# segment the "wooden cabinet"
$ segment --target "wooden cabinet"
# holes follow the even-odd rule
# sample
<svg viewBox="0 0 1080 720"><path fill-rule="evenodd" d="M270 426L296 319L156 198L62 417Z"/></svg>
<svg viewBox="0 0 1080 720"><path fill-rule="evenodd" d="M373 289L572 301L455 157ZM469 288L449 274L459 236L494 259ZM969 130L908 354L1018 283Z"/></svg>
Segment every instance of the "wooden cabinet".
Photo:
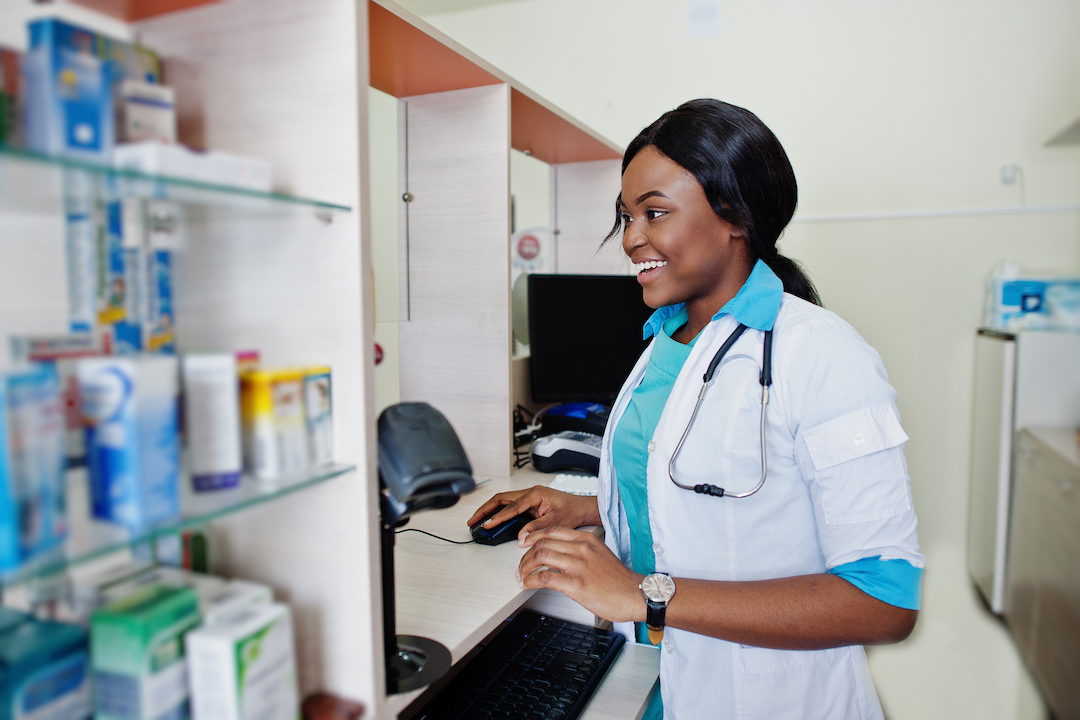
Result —
<svg viewBox="0 0 1080 720"><path fill-rule="evenodd" d="M1080 450L1077 446L1075 430L1024 429L1020 434L1013 492L1007 584L1006 620L1050 707L1059 718L1080 718Z"/></svg>

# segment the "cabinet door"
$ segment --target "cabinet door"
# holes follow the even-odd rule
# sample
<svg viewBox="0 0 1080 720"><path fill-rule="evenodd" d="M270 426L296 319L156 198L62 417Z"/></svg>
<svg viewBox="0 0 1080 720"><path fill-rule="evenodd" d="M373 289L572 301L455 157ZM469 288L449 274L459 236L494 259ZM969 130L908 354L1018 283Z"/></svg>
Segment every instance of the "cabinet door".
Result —
<svg viewBox="0 0 1080 720"><path fill-rule="evenodd" d="M1060 718L1080 718L1080 497L1080 474L1055 457L1041 454L1038 469L1036 496L1043 506L1041 525L1037 526L1041 536L1040 581L1031 657L1032 666L1046 694L1048 703Z"/></svg>
<svg viewBox="0 0 1080 720"><path fill-rule="evenodd" d="M1014 476L1010 522L1006 588L1005 619L1025 657L1031 657L1040 579L1040 535L1036 530L1042 526L1042 504L1036 494L1040 472L1036 466L1045 460L1031 440L1021 434Z"/></svg>

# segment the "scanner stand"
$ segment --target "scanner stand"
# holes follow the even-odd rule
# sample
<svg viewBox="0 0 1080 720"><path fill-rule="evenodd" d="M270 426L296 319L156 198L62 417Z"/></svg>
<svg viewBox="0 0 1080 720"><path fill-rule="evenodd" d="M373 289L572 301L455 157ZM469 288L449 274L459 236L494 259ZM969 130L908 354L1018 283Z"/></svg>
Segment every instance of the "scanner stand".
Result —
<svg viewBox="0 0 1080 720"><path fill-rule="evenodd" d="M381 539L384 636L387 694L403 693L429 685L445 675L452 665L452 655L446 647L432 639L409 635L397 635L394 574L394 559L395 527L406 523L408 519L396 524L386 520L394 516L384 491L382 495L381 530Z"/></svg>

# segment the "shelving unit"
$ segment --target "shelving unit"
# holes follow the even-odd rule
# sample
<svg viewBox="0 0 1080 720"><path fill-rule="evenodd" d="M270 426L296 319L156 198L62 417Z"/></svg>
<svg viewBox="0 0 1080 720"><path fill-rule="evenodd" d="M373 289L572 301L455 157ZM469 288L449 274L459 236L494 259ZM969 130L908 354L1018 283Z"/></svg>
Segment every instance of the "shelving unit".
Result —
<svg viewBox="0 0 1080 720"><path fill-rule="evenodd" d="M212 571L268 584L294 611L301 694L324 689L364 702L369 718L391 717L402 701L385 697L382 653L375 450L372 269L368 221L367 94L369 85L400 98L404 184L414 200L402 208L409 232L402 242L409 314L401 318L402 398L428 401L444 412L459 433L478 474L510 476L512 386L509 267L509 153L514 147L551 165L552 222L559 232L559 272L599 272L594 250L609 228L622 150L388 0L255 0L127 2L120 0L78 0L136 23L135 34L163 57L167 82L176 89L180 134L195 132L201 146L270 160L278 192L263 194L213 188L177 179L149 178L6 150L0 152L0 335L62 333L67 327L61 180L66 170L88 171L112 178L134 196L174 200L186 208L186 249L175 254L175 303L180 350L258 350L267 364L326 364L334 370L335 478L300 479L280 502L264 495L193 515L177 524L212 521ZM74 560L122 546L104 543L72 554Z"/></svg>
<svg viewBox="0 0 1080 720"><path fill-rule="evenodd" d="M186 206L188 220L260 218L311 215L325 222L331 222L335 215L352 211L348 206L274 192L262 192L237 187L209 184L191 180L118 169L89 162L45 155L0 145L0 212L43 214L54 215L63 209L63 178L65 173L84 173L108 182L113 196L171 201Z"/></svg>
<svg viewBox="0 0 1080 720"><path fill-rule="evenodd" d="M111 554L144 546L151 548L158 539L200 527L227 516L317 485L355 470L351 465L333 464L270 481L259 481L247 475L243 476L239 485L232 489L200 493L191 490L186 478L182 478L181 515L149 526L131 528L94 520L88 516L89 500L86 495L88 484L85 468L67 471L69 518L69 535L63 546L20 568L0 574L0 590L51 576Z"/></svg>

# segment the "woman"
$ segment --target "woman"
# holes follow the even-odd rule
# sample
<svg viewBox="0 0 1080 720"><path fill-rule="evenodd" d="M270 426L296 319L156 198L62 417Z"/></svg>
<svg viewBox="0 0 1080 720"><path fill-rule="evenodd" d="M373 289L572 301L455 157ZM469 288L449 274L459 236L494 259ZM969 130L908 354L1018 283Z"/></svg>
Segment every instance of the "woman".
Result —
<svg viewBox="0 0 1080 720"><path fill-rule="evenodd" d="M635 138L625 153L616 227L653 313L644 332L654 337L615 401L604 441L598 498L568 496L543 487L497 495L480 508L469 523L504 505L491 525L527 511L536 517L518 535L525 552L517 572L522 587L557 589L639 641L661 644L661 710L665 718L882 718L861 645L896 642L908 637L917 617L923 560L919 550L895 396L878 355L847 323L819 306L816 292L797 264L776 252L776 241L795 211L797 192L793 170L778 140L753 113L715 100L693 100L664 115ZM701 400L702 378L724 343L729 343ZM605 541L572 528L603 523Z"/></svg>

